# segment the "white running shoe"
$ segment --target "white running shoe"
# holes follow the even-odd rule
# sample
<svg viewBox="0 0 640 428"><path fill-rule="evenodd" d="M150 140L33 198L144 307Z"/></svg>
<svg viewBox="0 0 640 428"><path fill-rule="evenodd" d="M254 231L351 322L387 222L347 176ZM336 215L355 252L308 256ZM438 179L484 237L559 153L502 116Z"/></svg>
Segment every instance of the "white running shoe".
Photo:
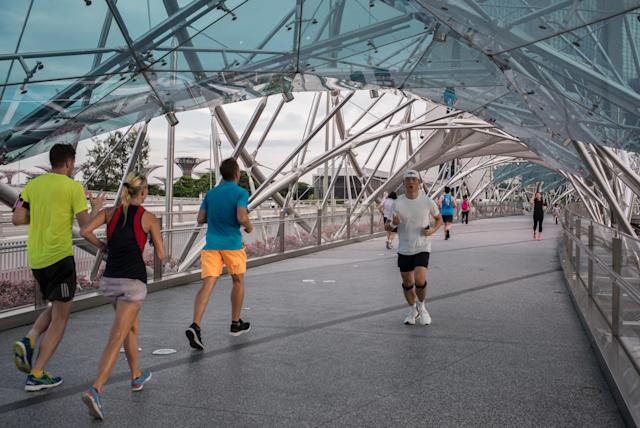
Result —
<svg viewBox="0 0 640 428"><path fill-rule="evenodd" d="M417 308L413 304L404 320L404 324L409 325L415 325L416 321L417 318L419 314Z"/></svg>
<svg viewBox="0 0 640 428"><path fill-rule="evenodd" d="M418 307L417 311L419 315L418 317L418 321L420 325L430 325L432 320L431 319L430 315L426 309L425 305L423 304Z"/></svg>

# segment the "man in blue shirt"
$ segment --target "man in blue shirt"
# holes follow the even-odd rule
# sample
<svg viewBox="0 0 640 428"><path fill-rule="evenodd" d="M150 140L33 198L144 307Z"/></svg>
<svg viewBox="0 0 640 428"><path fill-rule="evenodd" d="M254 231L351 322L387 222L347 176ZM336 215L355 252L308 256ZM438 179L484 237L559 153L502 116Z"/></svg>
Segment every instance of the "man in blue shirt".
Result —
<svg viewBox="0 0 640 428"><path fill-rule="evenodd" d="M244 295L244 274L246 270L246 256L239 227L243 226L246 233L251 233L253 229L248 212L248 192L238 185L240 177L240 169L234 158L228 158L221 163L220 170L223 180L214 188L208 191L198 213L198 224L207 223L206 244L201 253L201 262L203 283L195 298L193 322L185 332L191 347L200 350L204 349L201 335L200 324L216 282L225 264L232 278L233 286L231 294L232 312L231 335L238 336L250 330L250 323L241 321L240 316Z"/></svg>

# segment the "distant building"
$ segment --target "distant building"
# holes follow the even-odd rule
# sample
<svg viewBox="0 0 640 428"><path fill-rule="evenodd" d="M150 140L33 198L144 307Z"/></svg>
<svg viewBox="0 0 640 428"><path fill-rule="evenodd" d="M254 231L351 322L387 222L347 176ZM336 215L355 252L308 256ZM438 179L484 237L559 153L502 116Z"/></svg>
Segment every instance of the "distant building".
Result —
<svg viewBox="0 0 640 428"><path fill-rule="evenodd" d="M337 199L348 199L349 191L348 193L347 182L350 182L351 190L351 197L354 198L359 194L363 186L374 171L368 168L364 168L366 177L361 181L355 171L351 168L346 171L342 168L336 182L334 189L334 197ZM314 198L319 199L324 198L324 190L323 186L324 180L324 167L320 167L313 176ZM383 171L377 171L371 180L370 184L373 189L380 187L387 179L389 174ZM327 186L330 186L332 180L330 167L327 170ZM348 175L351 180L346 180Z"/></svg>

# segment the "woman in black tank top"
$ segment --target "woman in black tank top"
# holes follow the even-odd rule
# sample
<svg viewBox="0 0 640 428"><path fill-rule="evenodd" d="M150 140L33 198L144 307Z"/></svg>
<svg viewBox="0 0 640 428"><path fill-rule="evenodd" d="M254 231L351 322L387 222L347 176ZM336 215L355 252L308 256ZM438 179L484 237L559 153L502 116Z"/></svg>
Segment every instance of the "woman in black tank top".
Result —
<svg viewBox="0 0 640 428"><path fill-rule="evenodd" d="M105 296L112 299L116 315L108 340L99 364L98 375L93 384L81 397L93 416L100 419L104 418L101 399L102 390L117 360L120 347L124 347L132 378L131 389L138 392L151 377L151 371L141 371L138 362L138 315L143 300L146 295L147 272L143 257L144 248L150 233L157 256L164 260L165 254L159 224L155 216L143 209L142 204L148 194L147 180L142 176L133 173L128 175L123 188L121 205L100 211L81 232L88 241L107 253L106 269L101 280L101 290ZM100 242L94 234L94 230L107 223L107 243Z"/></svg>
<svg viewBox="0 0 640 428"><path fill-rule="evenodd" d="M547 205L543 200L542 196L540 192L536 192L534 198L532 202L533 208L533 218L534 222L533 229L533 240L542 240L542 225L544 218L544 209ZM536 227L539 230L536 233Z"/></svg>

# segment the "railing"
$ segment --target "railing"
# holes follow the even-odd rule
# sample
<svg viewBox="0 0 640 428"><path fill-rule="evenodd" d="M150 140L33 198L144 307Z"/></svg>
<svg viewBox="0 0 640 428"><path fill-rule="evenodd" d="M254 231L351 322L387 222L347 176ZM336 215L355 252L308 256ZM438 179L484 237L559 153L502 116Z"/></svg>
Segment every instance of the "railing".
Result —
<svg viewBox="0 0 640 428"><path fill-rule="evenodd" d="M610 227L597 223L586 217L567 208L562 219L565 259L565 267L578 284L583 287L589 300L597 309L608 324L610 337L617 339L638 373L640 372L640 240Z"/></svg>
<svg viewBox="0 0 640 428"><path fill-rule="evenodd" d="M333 210L331 208L308 210L316 212L297 216L287 215L282 211L278 211L276 217L253 222L254 228L251 234L242 233L248 259L252 260L273 255L348 241L354 238L366 239L385 231L381 215L372 207L367 208L359 217L354 216L348 205ZM9 310L19 308L37 308L43 304L27 261L26 240L0 244L0 317ZM143 257L148 269L148 274L151 281L157 281L177 274L180 264L191 248L192 243L196 243L204 237L205 227L183 226L161 231L169 259L163 265L154 260L154 251L152 245L147 245ZM74 245L74 256L76 264L78 287L76 295L95 293L99 285L99 278L105 266L103 261L96 267L96 256ZM470 220L515 215L523 214L521 203L483 203L471 207ZM181 272L196 272L199 268L199 260ZM92 273L98 274L96 281L91 281ZM74 244L84 243L83 239L77 239Z"/></svg>

